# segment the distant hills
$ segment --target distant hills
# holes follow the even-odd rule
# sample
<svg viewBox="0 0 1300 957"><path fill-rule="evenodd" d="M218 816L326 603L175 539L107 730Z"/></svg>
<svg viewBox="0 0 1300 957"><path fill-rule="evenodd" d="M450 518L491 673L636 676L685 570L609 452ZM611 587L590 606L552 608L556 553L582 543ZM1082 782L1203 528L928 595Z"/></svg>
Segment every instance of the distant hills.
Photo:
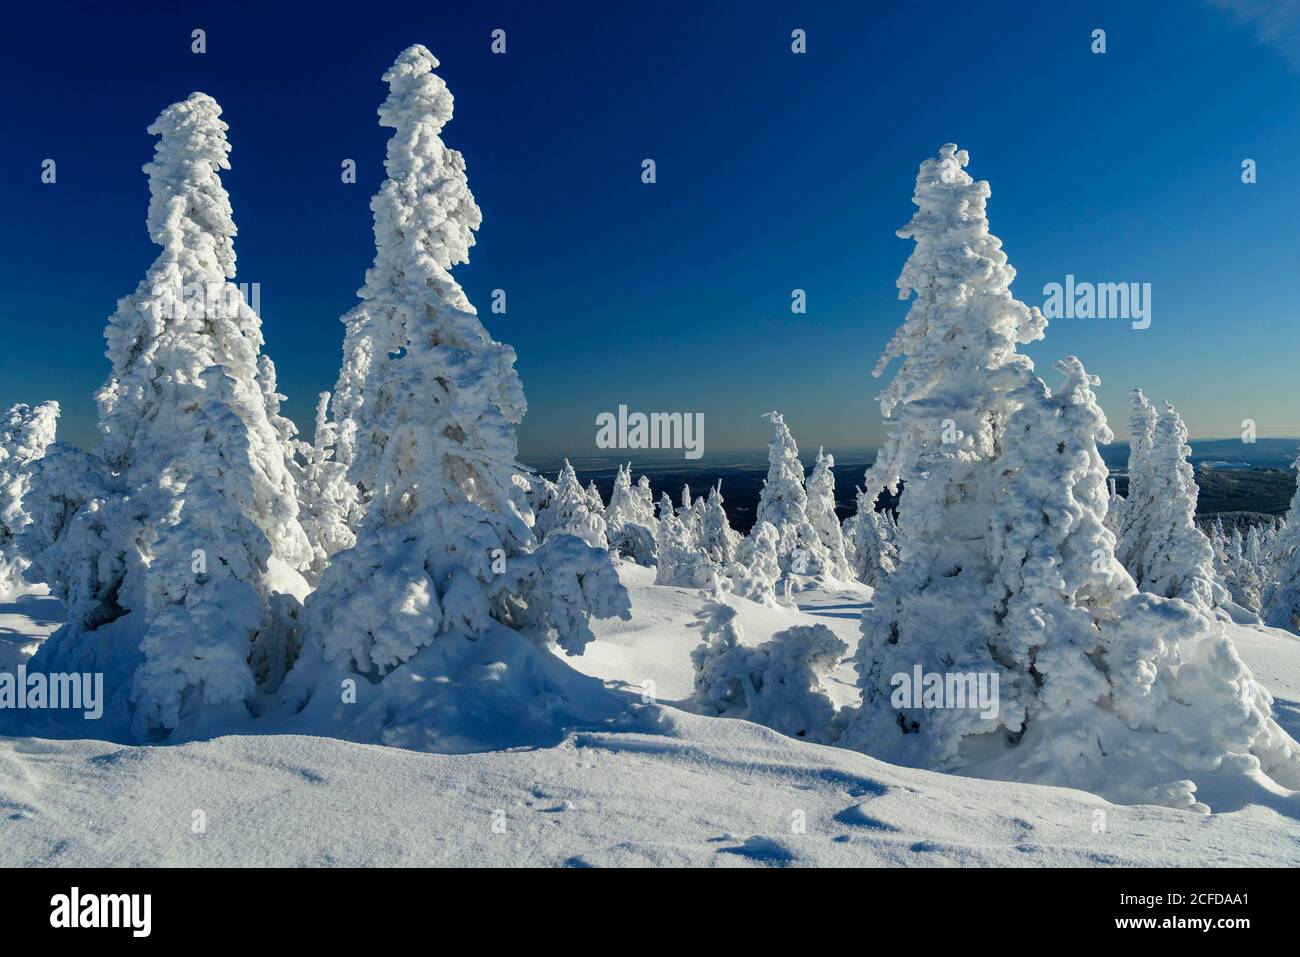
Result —
<svg viewBox="0 0 1300 957"><path fill-rule="evenodd" d="M1295 490L1296 476L1292 469L1300 439L1259 438L1254 444L1236 439L1192 440L1189 460L1195 468L1200 495L1197 512L1201 517L1240 512L1231 521L1257 521L1260 517L1285 515ZM583 484L593 479L607 502L618 463L633 461L633 476L648 475L657 500L664 491L679 505L683 484L689 484L693 495L703 495L720 478L728 516L734 528L745 533L752 526L760 492L767 472L767 449L744 452L707 453L702 459L687 462L679 452L649 455L569 457ZM864 471L875 458L875 449L830 449L835 455L837 514L844 519L855 511L855 488L862 483ZM1116 442L1099 449L1122 495L1126 493L1128 442ZM553 480L563 463L563 457L526 463ZM802 449L805 467L810 469L817 452L815 447Z"/></svg>

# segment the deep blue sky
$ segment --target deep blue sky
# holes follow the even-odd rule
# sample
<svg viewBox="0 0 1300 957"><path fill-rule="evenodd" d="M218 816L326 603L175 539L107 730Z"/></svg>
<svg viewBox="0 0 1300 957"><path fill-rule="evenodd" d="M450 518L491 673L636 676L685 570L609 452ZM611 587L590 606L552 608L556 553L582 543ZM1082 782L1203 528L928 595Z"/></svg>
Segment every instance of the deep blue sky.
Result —
<svg viewBox="0 0 1300 957"><path fill-rule="evenodd" d="M1100 397L1121 434L1133 384L1182 407L1194 437L1234 435L1246 416L1266 435L1299 435L1300 169L1300 47L1293 18L1249 19L1266 5L1234 0L1235 11L1204 2L1044 3L1009 3L348 4L339 6L238 4L10 4L0 24L1 209L0 404L57 398L65 408L61 437L84 444L95 441L93 393L108 372L100 333L118 297L132 291L156 253L146 234L148 125L164 106L202 89L222 103L233 149L227 183L238 227L239 281L260 282L266 339L293 417L308 428L316 392L334 385L345 313L374 253L368 199L381 180L386 132L375 123L385 67L413 41L431 47L457 100L444 140L463 152L484 220L470 263L456 272L495 337L514 344L531 410L519 434L524 457L594 454L595 414L617 408L705 413L707 450L754 449L769 436L761 411L783 409L803 448L873 446L882 435L870 367L905 313L894 282L911 246L893 233L909 219L916 165L950 140L971 151L970 173L991 182L990 220L1020 274L1013 291L1039 304L1044 283L1065 278L1153 282L1153 327L1140 332L1119 321L1057 320L1030 353L1051 383L1050 360L1074 352L1103 380ZM508 291L508 315L489 313L491 289ZM491 55L489 33L507 29L508 54ZM40 184L40 162L57 159L58 184ZM807 290L808 315L790 313L790 291ZM792 28L808 31L808 54L790 53ZM1258 185L1240 183L1242 159L1258 161ZM1089 52L1092 28L1107 29L1108 53ZM358 161L358 184L340 183L342 159ZM190 31L207 30L208 53L190 53ZM641 184L641 160L657 160L658 183Z"/></svg>

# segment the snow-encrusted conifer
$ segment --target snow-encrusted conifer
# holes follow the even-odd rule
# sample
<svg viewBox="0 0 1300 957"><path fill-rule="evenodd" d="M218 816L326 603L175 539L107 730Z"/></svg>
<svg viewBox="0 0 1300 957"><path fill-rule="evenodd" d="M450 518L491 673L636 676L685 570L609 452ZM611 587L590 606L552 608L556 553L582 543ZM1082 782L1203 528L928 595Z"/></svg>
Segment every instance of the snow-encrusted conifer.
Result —
<svg viewBox="0 0 1300 957"><path fill-rule="evenodd" d="M773 424L774 434L769 444L769 472L760 494L755 523L767 522L776 529L778 536L778 555L783 575L807 580L834 574L830 556L808 517L804 473L795 441L781 414L775 411L764 414Z"/></svg>
<svg viewBox="0 0 1300 957"><path fill-rule="evenodd" d="M1264 607L1264 597L1278 579L1278 571L1275 559L1276 538L1281 527L1270 523L1252 525L1243 536L1239 529L1234 529L1230 579L1237 587L1242 599L1237 602L1262 617Z"/></svg>
<svg viewBox="0 0 1300 957"><path fill-rule="evenodd" d="M743 630L736 613L716 584L706 604L696 616L704 641L690 654L694 668L694 706L707 714L744 719L767 726L784 734L820 743L831 741L835 706L822 685L848 648L826 625L793 626L775 634L770 640L752 648L742 644Z"/></svg>
<svg viewBox="0 0 1300 957"><path fill-rule="evenodd" d="M1152 458L1157 414L1154 406L1139 388L1130 391L1131 409L1129 421L1130 451L1128 462L1128 489L1112 521L1117 537L1116 556L1135 579L1141 581L1144 572L1139 566L1141 559L1149 550L1149 526L1155 509L1154 496L1155 483L1152 471Z"/></svg>
<svg viewBox="0 0 1300 957"><path fill-rule="evenodd" d="M1210 538L1215 554L1215 575L1228 591L1232 602L1258 616L1261 611L1266 570L1258 526L1252 526L1244 536L1239 528L1235 527L1228 533L1221 522L1217 517L1211 528Z"/></svg>
<svg viewBox="0 0 1300 957"><path fill-rule="evenodd" d="M605 510L605 505L595 482L592 478L585 490L588 500L590 509L593 514L603 518Z"/></svg>
<svg viewBox="0 0 1300 957"><path fill-rule="evenodd" d="M721 492L721 479L710 490L708 497L700 509L698 547L713 564L722 565L733 561L740 536L730 527Z"/></svg>
<svg viewBox="0 0 1300 957"><path fill-rule="evenodd" d="M24 580L23 573L28 564L27 560L18 554L16 538L31 521L23 501L30 485L32 466L43 457L55 437L59 407L57 402L49 401L33 407L23 404L13 405L0 419L0 600L5 600L31 583Z"/></svg>
<svg viewBox="0 0 1300 957"><path fill-rule="evenodd" d="M552 535L572 535L580 538L593 548L606 549L608 545L605 520L594 511L591 496L581 485L571 465L566 459L564 467L557 479L555 496L546 506L540 524L544 525L546 538Z"/></svg>
<svg viewBox="0 0 1300 957"><path fill-rule="evenodd" d="M1126 567L1141 589L1167 598L1181 598L1208 612L1229 598L1224 588L1216 582L1213 569L1213 550L1206 536L1194 523L1198 490L1188 460L1187 431L1180 416L1168 402L1154 424L1149 452L1143 443L1133 446L1140 451L1137 472L1138 488L1136 496L1131 485L1125 507ZM1143 424L1148 416L1136 393L1134 425ZM1131 484L1134 470L1131 456Z"/></svg>
<svg viewBox="0 0 1300 957"><path fill-rule="evenodd" d="M689 509L684 509L685 515L677 514L667 494L662 493L656 534L656 584L698 588L707 586L711 581L716 568L696 546L696 540L688 524L691 514Z"/></svg>
<svg viewBox="0 0 1300 957"><path fill-rule="evenodd" d="M516 477L516 482L523 481L526 503L533 517L533 534L538 542L544 541L548 526L548 516L554 514L548 507L558 496L558 487L539 473L530 473Z"/></svg>
<svg viewBox="0 0 1300 957"><path fill-rule="evenodd" d="M657 528L652 505L647 505L639 489L631 485L630 464L625 467L620 465L614 481L609 505L604 514L610 547L642 565L655 564L655 539Z"/></svg>
<svg viewBox="0 0 1300 957"><path fill-rule="evenodd" d="M1236 655L1219 622L1194 605L1140 592L1115 558L1113 537L1106 527L1106 471L1096 447L1110 436L1083 367L1072 357L1058 364L1066 383L1051 394L1014 346L1042 330L1042 317L1010 297L1011 270L983 215L989 188L964 174L965 154L950 146L922 166L915 199L920 209L908 231L918 243L902 279L919 296L894 342L906 359L881 403L892 421L876 475L904 478L900 566L876 591L874 608L865 612L858 664L864 704L843 714L841 742L896 762L1096 790L1118 801L1167 803L1198 808L1196 786L1237 778L1207 795L1216 801L1260 769L1287 788L1300 785L1300 750L1270 716L1271 700ZM991 708L969 705L955 683L998 678ZM952 443L926 429L933 416L945 420ZM937 677L922 688L905 691L915 673ZM930 699L936 688L958 700Z"/></svg>
<svg viewBox="0 0 1300 957"><path fill-rule="evenodd" d="M835 508L834 457L819 447L817 458L812 472L807 481L807 515L829 557L831 574L839 580L848 581L852 577L848 564L842 530Z"/></svg>
<svg viewBox="0 0 1300 957"><path fill-rule="evenodd" d="M515 426L527 408L511 348L490 338L450 269L465 260L481 217L467 184L464 159L442 143L441 130L452 115L452 95L434 71L438 61L421 45L404 50L384 77L391 91L379 111L381 125L393 129L386 160L387 178L372 202L377 253L363 290L370 361L361 388L350 478L372 491L354 547L336 554L306 604L304 629L309 646L286 682L285 699L298 706L307 700L342 721L337 692L339 675L359 673L377 681L374 702L351 717L354 726L392 742L414 739L422 746L464 748L465 721L484 734L552 713L572 694L586 694L587 683L539 646L549 634L569 654L579 653L591 636L587 617L628 616L628 601L607 553L554 528L539 548L534 537L517 457ZM561 492L586 506L585 494L567 465Z"/></svg>
<svg viewBox="0 0 1300 957"><path fill-rule="evenodd" d="M330 392L321 392L318 398L312 442L299 444L302 461L298 483L300 519L311 546L313 555L307 575L311 581L317 581L333 555L356 544L351 519L351 506L356 500L356 488L348 481L346 466L335 458L337 450L337 425L328 414L331 397Z"/></svg>
<svg viewBox="0 0 1300 957"><path fill-rule="evenodd" d="M298 519L295 483L286 458L288 431L270 419L278 404L271 364L263 360L260 320L235 285L234 224L218 171L229 168L225 123L213 98L197 92L165 110L148 130L159 137L153 161L145 166L150 182L149 232L162 251L135 292L121 300L105 331L112 372L97 396L103 442L92 457L64 449L41 469L40 517L30 535L34 563L60 579L49 584L70 606L69 622L37 654L32 667L60 670L61 661L104 669L117 678L129 675L135 727L140 735L221 716L241 716L258 680L250 666L266 636L278 630L276 593L286 588L301 593L306 585L291 569L307 566L311 548ZM130 613L132 625L111 648L91 634Z"/></svg>
<svg viewBox="0 0 1300 957"><path fill-rule="evenodd" d="M1106 525L1116 537L1118 541L1123 520L1123 513L1126 503L1125 498L1117 493L1117 483L1113 476L1108 478L1108 509L1106 517Z"/></svg>
<svg viewBox="0 0 1300 957"><path fill-rule="evenodd" d="M864 705L846 740L860 747L877 748L904 761L940 765L953 759L959 738L982 726L976 712L892 708L893 676L921 666L923 672L1004 673L992 652L1000 600L994 587L997 568L988 548L989 522L999 485L989 476L1001 433L1017 406L1010 393L1025 383L1033 365L1016 351L1017 344L1041 338L1045 322L1040 312L1012 298L1009 287L1015 275L997 238L989 233L985 207L990 187L966 174L967 154L950 144L920 166L913 199L919 210L898 236L915 240L915 247L898 280L901 299L917 296L872 373L878 377L895 357L904 361L880 399L887 438L867 476L868 488L907 486L899 510L899 565L877 585L872 606L863 615L857 661Z"/></svg>
<svg viewBox="0 0 1300 957"><path fill-rule="evenodd" d="M856 513L845 520L843 531L846 553L853 576L864 583L874 587L881 578L892 573L897 564L898 552L895 540L895 527L889 514L875 510L875 498L858 488L856 492Z"/></svg>
<svg viewBox="0 0 1300 957"><path fill-rule="evenodd" d="M646 476L642 474L637 483L637 493L641 500L643 507L643 516L647 519L654 519L654 499L650 479ZM630 473L630 462L628 467Z"/></svg>
<svg viewBox="0 0 1300 957"><path fill-rule="evenodd" d="M1260 545L1256 545L1256 554L1260 556L1260 565L1266 568L1271 565L1275 570L1275 577L1267 574L1262 601L1262 616L1268 625L1300 633L1300 482L1298 484L1286 518L1272 545L1270 561L1264 561L1265 549ZM1300 455L1292 468L1300 477Z"/></svg>
<svg viewBox="0 0 1300 957"><path fill-rule="evenodd" d="M775 529L769 522L760 522L751 529L749 535L739 540L735 550L735 560L724 567L728 587L736 595L761 604L776 607L785 596L784 590L778 597L778 589L781 576L778 554L779 539Z"/></svg>

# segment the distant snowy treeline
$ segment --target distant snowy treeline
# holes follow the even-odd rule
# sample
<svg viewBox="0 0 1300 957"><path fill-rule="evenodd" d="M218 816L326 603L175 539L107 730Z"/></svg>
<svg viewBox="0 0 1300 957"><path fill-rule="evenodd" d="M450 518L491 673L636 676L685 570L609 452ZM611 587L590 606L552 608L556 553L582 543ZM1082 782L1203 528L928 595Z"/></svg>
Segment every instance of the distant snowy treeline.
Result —
<svg viewBox="0 0 1300 957"><path fill-rule="evenodd" d="M264 352L259 318L236 287L233 214L218 172L229 167L226 129L216 102L201 92L165 109L155 123L148 226L161 254L108 321L109 377L97 396L102 444L89 453L53 440L57 406L16 407L7 415L0 457L2 586L43 581L67 607L67 622L29 662L33 672L103 671L113 719L139 741L171 740L296 721L316 732L446 752L523 743L570 723L649 721L646 708L568 667L550 648L579 655L592 636L589 618L631 616L618 562L654 565L659 584L702 589L694 706L706 714L746 718L810 740L857 749L896 763L1090 789L1116 800L1204 808L1198 787L1217 795L1261 777L1300 790L1300 749L1272 718L1271 699L1238 657L1222 622L1260 615L1284 628L1300 628L1300 504L1282 527L1237 537L1198 530L1186 430L1177 412L1134 391L1127 497L1113 496L1098 446L1113 439L1093 391L1099 380L1071 355L1054 364L1060 383L1049 388L1018 347L1043 337L1047 320L1010 294L1014 271L986 219L989 185L966 174L967 154L950 144L920 166L913 199L918 211L899 235L915 243L897 286L912 305L874 370L900 365L879 398L887 440L860 485L855 515L835 517L833 456L821 450L809 475L782 415L770 411L769 469L752 530L742 537L729 526L719 485L675 503L621 467L608 504L566 464L554 484L518 464L515 428L527 408L512 349L489 336L450 270L466 260L481 220L461 155L441 142L453 102L432 55L417 44L391 66L379 122L390 129L385 180L372 201L376 255L345 326L338 385L321 397L310 444L281 413L274 366ZM820 683L848 649L822 626L787 628L754 645L743 642L735 602L790 603L801 589L856 581L875 588L854 657L862 701L837 710ZM947 701L943 690L986 679L1000 691L995 709ZM924 675L927 688L900 696L899 676ZM877 509L882 491L901 495L896 510Z"/></svg>

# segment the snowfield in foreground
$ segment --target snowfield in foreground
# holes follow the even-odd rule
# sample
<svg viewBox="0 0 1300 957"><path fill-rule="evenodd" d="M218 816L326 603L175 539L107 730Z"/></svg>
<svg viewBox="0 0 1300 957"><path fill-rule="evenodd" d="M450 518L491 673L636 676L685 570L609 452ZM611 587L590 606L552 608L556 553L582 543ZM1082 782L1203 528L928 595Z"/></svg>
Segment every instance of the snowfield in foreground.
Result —
<svg viewBox="0 0 1300 957"><path fill-rule="evenodd" d="M800 742L748 722L688 714L671 704L691 692L690 650L700 641L692 616L703 602L695 591L652 585L654 571L624 564L619 570L632 598L633 621L598 623L598 640L570 663L638 699L649 690L664 705L656 724L637 731L577 730L552 747L459 755L429 754L303 735L245 734L174 746L136 747L98 741L0 737L0 863L7 866L306 865L776 865L1047 865L1244 866L1300 864L1300 800L1261 789L1235 810L1207 815L1150 806L1118 806L1081 791L981 780L895 767L850 751ZM1274 695L1278 721L1295 737L1300 731L1300 641L1270 629L1229 626L1240 653ZM759 644L780 628L820 621L853 647L868 588L800 595L801 610L776 610L738 601L748 643ZM0 667L11 667L53 628L57 602L30 596L0 607ZM853 673L845 663L831 689L841 704L854 700Z"/></svg>

